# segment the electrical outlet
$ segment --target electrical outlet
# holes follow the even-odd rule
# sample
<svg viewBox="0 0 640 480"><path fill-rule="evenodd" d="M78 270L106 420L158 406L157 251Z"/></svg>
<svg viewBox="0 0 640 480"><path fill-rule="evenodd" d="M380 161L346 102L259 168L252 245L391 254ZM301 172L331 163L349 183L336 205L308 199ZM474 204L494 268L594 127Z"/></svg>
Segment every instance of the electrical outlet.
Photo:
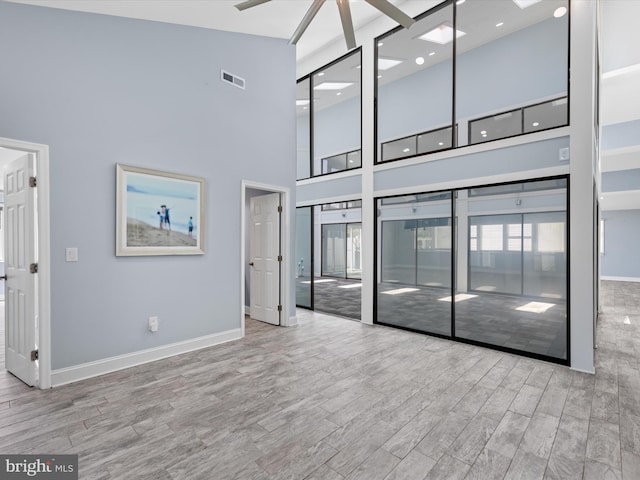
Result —
<svg viewBox="0 0 640 480"><path fill-rule="evenodd" d="M157 316L150 316L148 320L148 327L149 331L153 332L157 332L158 330L159 325L159 321Z"/></svg>
<svg viewBox="0 0 640 480"><path fill-rule="evenodd" d="M69 247L65 249L66 262L77 262L78 260L78 248L76 247Z"/></svg>
<svg viewBox="0 0 640 480"><path fill-rule="evenodd" d="M559 149L559 160L561 161L565 161L569 160L570 156L569 149L570 148L567 147Z"/></svg>

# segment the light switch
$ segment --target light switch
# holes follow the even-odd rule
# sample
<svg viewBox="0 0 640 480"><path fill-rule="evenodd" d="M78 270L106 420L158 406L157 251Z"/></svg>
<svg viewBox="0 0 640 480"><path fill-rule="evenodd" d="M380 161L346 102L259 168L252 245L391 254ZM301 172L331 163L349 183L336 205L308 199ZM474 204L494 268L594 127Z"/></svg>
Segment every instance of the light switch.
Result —
<svg viewBox="0 0 640 480"><path fill-rule="evenodd" d="M76 247L68 247L70 248L66 248L66 261L69 262L77 262L78 260L78 248Z"/></svg>

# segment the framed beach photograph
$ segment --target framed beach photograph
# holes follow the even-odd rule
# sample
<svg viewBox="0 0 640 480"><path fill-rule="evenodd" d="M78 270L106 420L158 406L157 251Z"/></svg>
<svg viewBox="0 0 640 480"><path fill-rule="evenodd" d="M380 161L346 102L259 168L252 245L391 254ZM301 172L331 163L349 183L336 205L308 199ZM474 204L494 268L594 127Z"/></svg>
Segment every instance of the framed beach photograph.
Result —
<svg viewBox="0 0 640 480"><path fill-rule="evenodd" d="M116 168L117 186L117 197L116 256L171 255L185 255L204 254L205 209L204 196L205 181L203 178L118 164Z"/></svg>

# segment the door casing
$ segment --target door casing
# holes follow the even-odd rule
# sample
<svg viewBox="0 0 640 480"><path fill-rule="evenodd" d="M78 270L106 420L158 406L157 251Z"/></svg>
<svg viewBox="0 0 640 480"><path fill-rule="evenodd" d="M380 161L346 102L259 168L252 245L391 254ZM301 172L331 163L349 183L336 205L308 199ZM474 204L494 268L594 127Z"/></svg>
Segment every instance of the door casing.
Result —
<svg viewBox="0 0 640 480"><path fill-rule="evenodd" d="M35 300L38 304L38 379L36 386L41 389L51 388L51 293L50 270L50 204L49 175L49 146L0 137L0 147L34 154L38 189L37 200L35 207L37 218L36 224L38 243L37 249L38 267L37 289L38 293Z"/></svg>
<svg viewBox="0 0 640 480"><path fill-rule="evenodd" d="M241 336L245 337L245 283L248 279L245 272L245 267L249 261L246 257L245 248L248 232L246 226L250 213L246 207L247 189L261 190L270 193L281 193L281 203L283 210L281 218L281 228L280 232L283 258L281 265L281 301L282 307L281 326L293 326L297 324L297 320L290 307L291 299L291 258L292 245L290 236L291 230L291 217L290 213L291 199L290 188L245 180L241 181L241 207L240 272L240 314Z"/></svg>

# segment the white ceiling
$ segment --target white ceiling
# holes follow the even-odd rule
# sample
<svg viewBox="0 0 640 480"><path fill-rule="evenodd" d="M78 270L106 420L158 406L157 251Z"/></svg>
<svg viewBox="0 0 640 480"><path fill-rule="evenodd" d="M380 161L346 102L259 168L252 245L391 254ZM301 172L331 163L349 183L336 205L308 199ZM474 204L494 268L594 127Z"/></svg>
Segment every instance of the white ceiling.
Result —
<svg viewBox="0 0 640 480"><path fill-rule="evenodd" d="M240 12L233 6L243 0L54 0L8 0L14 2L63 9L163 22L287 39L292 35L312 3L312 0L272 0L266 3ZM343 38L341 23L337 5L332 1L327 0L297 45L297 56L298 60L312 54L326 45ZM382 15L379 11L362 0L350 0L352 19L356 30L377 19ZM425 0L389 0L400 8L404 3L425 4Z"/></svg>

